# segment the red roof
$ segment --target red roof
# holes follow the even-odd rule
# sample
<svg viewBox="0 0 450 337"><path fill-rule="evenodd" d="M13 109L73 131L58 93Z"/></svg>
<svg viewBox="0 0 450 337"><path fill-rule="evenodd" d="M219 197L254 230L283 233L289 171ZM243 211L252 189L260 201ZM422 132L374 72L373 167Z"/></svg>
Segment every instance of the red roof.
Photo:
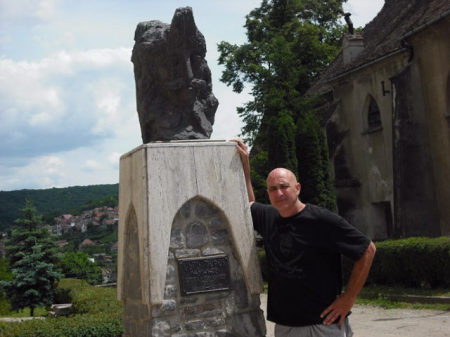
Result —
<svg viewBox="0 0 450 337"><path fill-rule="evenodd" d="M92 240L88 239L86 239L79 245L82 246L91 245L95 245L95 244Z"/></svg>

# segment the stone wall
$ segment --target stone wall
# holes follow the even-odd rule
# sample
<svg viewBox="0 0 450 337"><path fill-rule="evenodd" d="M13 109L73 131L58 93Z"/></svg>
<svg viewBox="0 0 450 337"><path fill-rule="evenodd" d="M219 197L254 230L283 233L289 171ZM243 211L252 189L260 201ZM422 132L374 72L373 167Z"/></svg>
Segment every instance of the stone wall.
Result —
<svg viewBox="0 0 450 337"><path fill-rule="evenodd" d="M123 320L125 329L124 337L265 337L265 319L260 307L259 294L264 290L258 262L241 160L233 142L174 142L143 145L121 157L119 196L120 219L119 231L118 298L124 302Z"/></svg>
<svg viewBox="0 0 450 337"><path fill-rule="evenodd" d="M249 337L265 336L265 323L260 307L259 296L249 294L230 234L227 218L220 209L203 198L198 197L190 200L177 212L172 225L165 290L163 304L152 307L152 318L146 322L147 307L136 302L132 295L139 292L139 281L129 285L128 297L125 301L125 317L127 336L184 337ZM195 261L190 258L200 258L199 261L214 258L226 259L227 264L220 267L222 276L226 276L227 280L222 277L217 278L217 274L208 276L207 270L198 270L205 275L181 275L179 261ZM137 264L133 263L135 255L132 249L129 254L129 273L134 276L133 269L138 270ZM189 288L183 289L181 284L182 278L188 278ZM223 290L215 288L225 287L229 288ZM194 287L193 293L188 293Z"/></svg>

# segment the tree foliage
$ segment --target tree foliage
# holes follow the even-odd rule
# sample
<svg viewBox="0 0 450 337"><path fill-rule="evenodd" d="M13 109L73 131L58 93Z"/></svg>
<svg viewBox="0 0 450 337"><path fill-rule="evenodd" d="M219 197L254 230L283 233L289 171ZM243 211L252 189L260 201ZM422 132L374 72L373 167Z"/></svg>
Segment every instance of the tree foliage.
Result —
<svg viewBox="0 0 450 337"><path fill-rule="evenodd" d="M328 149L326 145L325 135L313 113L308 113L303 118L298 120L297 127L298 132L296 137L298 165L298 170L301 182L301 193L303 201L322 206L331 210L335 210L335 196L333 192L333 181L328 159ZM307 180L302 178L307 176Z"/></svg>
<svg viewBox="0 0 450 337"><path fill-rule="evenodd" d="M11 231L11 236L6 242L6 249L12 275L12 279L4 280L0 283L4 288L11 303L11 308L14 310L22 309L29 306L32 316L34 312L34 308L45 305L50 305L54 299L57 282L61 277L61 275L54 266L58 259L57 252L57 248L52 239L47 228L42 225L42 217L38 214L31 201L27 200L25 206L22 210L24 214L24 218L15 221L22 226L16 228Z"/></svg>
<svg viewBox="0 0 450 337"><path fill-rule="evenodd" d="M250 91L254 99L236 110L244 123L241 136L253 147L251 155L252 166L268 169L276 167L286 167L298 174L300 158L306 157L303 151L321 152L323 148L322 143L316 147L310 146L305 148L304 144L297 149L298 133L306 130L298 127L305 118L314 119L314 115L310 114L310 98L304 96L312 83L335 56L339 50L344 28L338 21L342 11L342 3L346 0L263 0L260 6L249 13L246 18L247 42L241 45L222 42L217 46L220 54L219 63L225 67L220 80L232 87L235 92L241 93L246 83L251 85ZM268 173L255 170L252 179L258 181L255 187L256 196L262 193L258 189L258 182ZM302 172L303 183L310 180L307 172ZM267 157L256 156L260 151L267 153ZM324 182L325 186L330 186L329 182ZM322 178L328 176L321 173ZM318 124L313 125L320 128Z"/></svg>
<svg viewBox="0 0 450 337"><path fill-rule="evenodd" d="M87 280L86 281L91 284L100 284L102 281L102 277L101 268L94 262L89 259L89 255L83 252L78 252L70 251L64 253L58 264L59 267L64 274L65 278L75 278Z"/></svg>
<svg viewBox="0 0 450 337"><path fill-rule="evenodd" d="M32 199L34 205L39 212L44 215L43 221L48 224L52 224L54 217L66 213L70 213L74 214L84 209L91 209L97 207L104 206L117 205L118 184L105 184L103 185L77 186L62 188L55 188L35 190L0 191L0 230L6 231L14 225L14 220L21 216L20 209L25 203L26 199Z"/></svg>

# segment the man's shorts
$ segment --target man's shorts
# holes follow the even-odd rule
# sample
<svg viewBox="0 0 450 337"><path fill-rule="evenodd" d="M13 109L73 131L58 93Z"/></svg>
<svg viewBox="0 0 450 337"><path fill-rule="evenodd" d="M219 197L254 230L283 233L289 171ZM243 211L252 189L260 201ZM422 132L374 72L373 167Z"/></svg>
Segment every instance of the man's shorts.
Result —
<svg viewBox="0 0 450 337"><path fill-rule="evenodd" d="M353 332L348 321L347 317L339 328L336 323L329 326L321 324L306 326L296 327L292 327L275 324L275 337L353 337Z"/></svg>

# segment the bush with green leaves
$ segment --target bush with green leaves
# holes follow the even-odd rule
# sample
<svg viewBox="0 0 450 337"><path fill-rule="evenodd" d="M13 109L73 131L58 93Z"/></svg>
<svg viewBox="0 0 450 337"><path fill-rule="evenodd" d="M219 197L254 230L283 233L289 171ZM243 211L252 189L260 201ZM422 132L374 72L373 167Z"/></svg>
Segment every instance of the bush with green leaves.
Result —
<svg viewBox="0 0 450 337"><path fill-rule="evenodd" d="M121 320L122 314L122 303L116 300L116 288L99 288L91 286L85 280L71 279L64 279L60 281L58 288L58 293L70 296L74 307L75 313L67 317L47 318L44 320L35 320L19 322L0 323L0 336L5 337L46 337L50 336L55 337L120 337L123 333L123 328Z"/></svg>
<svg viewBox="0 0 450 337"><path fill-rule="evenodd" d="M64 253L58 263L58 266L64 274L66 278L75 278L87 280L86 281L91 284L100 284L102 281L102 275L101 268L96 263L91 261L88 254L84 252L79 252L69 251Z"/></svg>
<svg viewBox="0 0 450 337"><path fill-rule="evenodd" d="M393 285L397 285L409 287L436 288L440 287L445 288L450 287L450 237L431 238L419 237L410 237L412 238L397 240L389 240L376 243L377 250L368 281L376 284Z"/></svg>
<svg viewBox="0 0 450 337"><path fill-rule="evenodd" d="M381 241L375 243L377 250L367 281L368 284L396 286L418 288L450 288L450 237L431 238L421 237L413 237L406 239ZM267 280L267 261L264 250L258 250L259 260L264 280ZM345 257L343 267L345 284L349 279L354 263Z"/></svg>

